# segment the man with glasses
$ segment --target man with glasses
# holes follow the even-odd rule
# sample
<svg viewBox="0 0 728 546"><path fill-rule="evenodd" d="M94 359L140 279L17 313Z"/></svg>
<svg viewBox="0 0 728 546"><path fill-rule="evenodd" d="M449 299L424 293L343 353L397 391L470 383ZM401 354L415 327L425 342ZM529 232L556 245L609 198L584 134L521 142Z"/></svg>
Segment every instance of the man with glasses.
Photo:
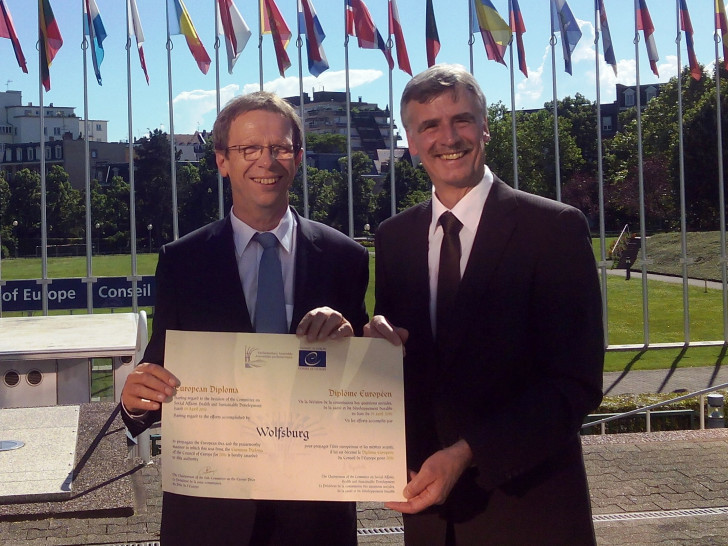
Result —
<svg viewBox="0 0 728 546"><path fill-rule="evenodd" d="M233 206L229 215L161 248L156 276L157 294L152 335L141 365L129 376L122 392L122 414L131 433L135 436L160 418L162 401L169 400L180 382L163 367L166 330L292 333L314 340L359 335L368 319L363 301L368 281L368 251L338 231L301 217L289 205L289 189L302 159L302 123L290 105L272 93L258 92L233 99L220 113L212 130L218 169L231 183ZM191 497L164 492L160 541L166 545L234 544L239 545L356 545L355 503L327 502L238 500Z"/></svg>

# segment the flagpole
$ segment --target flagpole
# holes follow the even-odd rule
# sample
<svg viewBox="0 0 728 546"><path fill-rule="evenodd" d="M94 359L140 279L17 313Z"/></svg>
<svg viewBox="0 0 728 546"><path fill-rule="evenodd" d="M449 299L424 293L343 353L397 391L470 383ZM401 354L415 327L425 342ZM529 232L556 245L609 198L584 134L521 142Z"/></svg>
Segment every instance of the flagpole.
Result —
<svg viewBox="0 0 728 546"><path fill-rule="evenodd" d="M551 21L551 36L550 41L552 56L552 81L553 99L554 137L555 172L555 178L556 200L561 202L560 172L560 156L559 143L558 120L557 94L556 71L556 66L555 47L556 43L555 30L553 26L553 13ZM561 39L564 40L565 38L562 34ZM553 9L552 4L550 9Z"/></svg>
<svg viewBox="0 0 728 546"><path fill-rule="evenodd" d="M389 149L390 153L389 169L390 179L390 215L394 216L396 213L395 172L394 136L393 117L393 66L390 65L388 74L389 96L389 121L390 143ZM387 44L387 48L392 58L393 46L393 42L390 28Z"/></svg>
<svg viewBox="0 0 728 546"><path fill-rule="evenodd" d="M39 64L41 68L39 71L39 103L40 115L39 120L40 132L39 136L40 148L40 156L41 202L41 253L42 279L36 282L41 285L42 297L42 310L43 316L48 316L48 285L50 282L48 278L47 247L47 221L46 178L45 141L44 99L43 78L42 66L44 62L42 50L46 45L46 41L41 38L41 30L39 24ZM38 19L40 22L40 13L41 7L39 3L39 10Z"/></svg>
<svg viewBox="0 0 728 546"><path fill-rule="evenodd" d="M685 191L684 152L683 125L682 75L681 52L681 31L680 0L676 0L676 26L677 30L676 41L678 75L677 73L678 97L679 174L680 207L681 211L681 256L680 260L681 264L683 284L683 308L684 330L684 340L687 345L690 341L689 296L688 266L689 262L687 254L686 202Z"/></svg>
<svg viewBox="0 0 728 546"><path fill-rule="evenodd" d="M717 142L718 174L719 205L720 215L720 233L721 255L720 263L722 280L723 310L723 337L724 341L728 342L728 276L727 265L728 259L726 255L726 224L724 178L722 132L721 101L721 94L719 46L721 39L717 25L714 33L716 82L716 120Z"/></svg>
<svg viewBox="0 0 728 546"><path fill-rule="evenodd" d="M647 268L647 258L644 190L643 161L642 130L641 117L641 89L640 78L639 33L637 15L638 4L639 0L634 0L635 34L634 44L635 48L636 86L636 107L638 158L638 178L639 200L640 233L641 241L641 265L643 309L643 342L646 348L649 344L650 335L649 322Z"/></svg>
<svg viewBox="0 0 728 546"><path fill-rule="evenodd" d="M218 116L221 109L220 73L220 60L219 56L220 40L219 36L220 32L219 25L220 18L218 0L213 0L215 15L215 40L214 44L215 54L216 78L216 112ZM219 211L218 216L220 220L224 217L224 193L222 176L218 170L217 174L218 190L218 205Z"/></svg>
<svg viewBox="0 0 728 546"><path fill-rule="evenodd" d="M608 280L606 254L606 246L604 200L604 189L603 166L601 101L600 90L600 67L598 46L601 28L600 11L595 9L595 66L597 133L598 190L599 212L600 247L600 257L599 268L601 272L602 312L604 343L605 347L609 346L608 309L608 292L607 288Z"/></svg>
<svg viewBox="0 0 728 546"><path fill-rule="evenodd" d="M474 58L473 47L475 39L472 31L473 11L473 0L468 0L468 8L469 18L468 22L469 36L468 42L469 50L470 72L472 76L474 73Z"/></svg>
<svg viewBox="0 0 728 546"><path fill-rule="evenodd" d="M173 100L172 87L172 71L171 52L173 45L171 38L169 24L169 5L166 1L165 6L167 14L167 40L166 44L167 54L168 80L169 125L170 157L171 180L172 192L172 209L173 231L173 240L177 240L179 236L177 208L177 195L176 172L175 149L174 126Z"/></svg>
<svg viewBox="0 0 728 546"><path fill-rule="evenodd" d="M260 91L263 91L263 27L262 4L263 0L258 0L258 11L259 33L259 87Z"/></svg>
<svg viewBox="0 0 728 546"><path fill-rule="evenodd" d="M127 42L126 46L127 54L127 97L128 119L128 131L129 139L128 143L129 165L129 179L130 233L131 257L131 277L127 278L132 284L132 309L134 313L138 313L138 303L137 286L140 279L137 270L137 252L136 229L135 192L133 128L132 89L131 70L131 36L127 31ZM129 0L126 0L127 8L127 29L132 28Z"/></svg>
<svg viewBox="0 0 728 546"><path fill-rule="evenodd" d="M517 139L515 112L515 101L514 72L513 65L514 61L513 50L513 35L509 45L509 59L511 95L511 118L512 140L513 170L513 184L515 189L519 189L518 168Z"/></svg>
<svg viewBox="0 0 728 546"><path fill-rule="evenodd" d="M303 41L301 37L300 10L297 14L298 37L296 43L298 51L299 75L299 92L300 102L299 115L301 119L302 129L302 149L303 153L302 170L302 187L304 211L304 217L309 218L308 184L307 177L307 155L306 136L305 113L304 105L305 97L303 89L302 49ZM298 10L303 9L298 2Z"/></svg>
<svg viewBox="0 0 728 546"><path fill-rule="evenodd" d="M85 25L90 25L89 16L84 8L86 0L81 0L82 8L82 29L83 39L82 43L83 59L83 85L84 107L84 174L85 196L86 244L86 278L82 280L86 284L87 300L87 310L88 314L93 314L93 283L97 280L93 277L92 268L92 258L93 254L92 243L92 231L90 185L90 160L89 137L88 100L87 69L87 53L89 42L86 34L83 30Z"/></svg>
<svg viewBox="0 0 728 546"><path fill-rule="evenodd" d="M348 53L349 35L345 33L345 76L346 98L346 112L347 134L347 172L348 202L348 229L349 237L354 238L353 208L353 185L352 166L351 123L350 85L349 76L349 58Z"/></svg>

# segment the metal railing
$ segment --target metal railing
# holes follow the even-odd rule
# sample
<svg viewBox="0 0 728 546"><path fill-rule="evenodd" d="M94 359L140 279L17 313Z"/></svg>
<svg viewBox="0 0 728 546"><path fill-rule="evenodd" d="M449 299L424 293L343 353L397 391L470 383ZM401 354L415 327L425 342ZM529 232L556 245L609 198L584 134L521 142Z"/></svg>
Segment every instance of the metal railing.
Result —
<svg viewBox="0 0 728 546"><path fill-rule="evenodd" d="M635 415L644 414L646 418L646 431L651 433L651 423L652 411L663 406L684 400L696 397L700 397L700 410L699 414L700 430L705 429L705 395L718 390L728 388L728 383L722 383L722 384L697 391L668 400L660 402L608 417L587 423L585 423L580 427L583 430L599 425L601 426L601 434L605 434L605 423Z"/></svg>

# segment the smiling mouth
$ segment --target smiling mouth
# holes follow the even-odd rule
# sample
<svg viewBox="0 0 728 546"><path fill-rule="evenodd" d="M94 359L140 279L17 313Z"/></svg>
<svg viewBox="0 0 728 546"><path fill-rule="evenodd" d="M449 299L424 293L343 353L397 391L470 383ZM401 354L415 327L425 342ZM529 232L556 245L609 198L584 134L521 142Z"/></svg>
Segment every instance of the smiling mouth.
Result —
<svg viewBox="0 0 728 546"><path fill-rule="evenodd" d="M439 158L447 160L454 160L459 159L465 156L468 152L464 150L460 150L462 151L451 152L439 154Z"/></svg>
<svg viewBox="0 0 728 546"><path fill-rule="evenodd" d="M276 183L277 182L277 178L257 178L253 180L262 185L272 185Z"/></svg>

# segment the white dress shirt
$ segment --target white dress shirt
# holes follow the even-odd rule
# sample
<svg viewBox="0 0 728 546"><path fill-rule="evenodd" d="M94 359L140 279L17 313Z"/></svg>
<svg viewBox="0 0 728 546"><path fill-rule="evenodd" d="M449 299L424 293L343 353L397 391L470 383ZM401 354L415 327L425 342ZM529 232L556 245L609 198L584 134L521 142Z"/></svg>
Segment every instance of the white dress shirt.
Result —
<svg viewBox="0 0 728 546"><path fill-rule="evenodd" d="M443 230L438 221L443 213L450 210L463 225L459 233L461 248L460 273L461 278L466 268L482 213L485 202L493 183L493 175L486 164L484 175L481 181L474 187L451 209L446 208L437 197L433 185L432 192L432 217L428 234L428 262L430 297L430 313L432 332L436 335L436 309L440 251L443 237Z"/></svg>
<svg viewBox="0 0 728 546"><path fill-rule="evenodd" d="M231 213L231 217L239 275L251 321L255 325L255 312L257 300L258 270L263 248L257 241L253 241L253 236L258 232ZM286 213L276 227L271 231L279 241L279 254L282 270L284 289L287 324L290 329L292 319L294 296L295 257L296 233L296 220L291 210L287 208Z"/></svg>

